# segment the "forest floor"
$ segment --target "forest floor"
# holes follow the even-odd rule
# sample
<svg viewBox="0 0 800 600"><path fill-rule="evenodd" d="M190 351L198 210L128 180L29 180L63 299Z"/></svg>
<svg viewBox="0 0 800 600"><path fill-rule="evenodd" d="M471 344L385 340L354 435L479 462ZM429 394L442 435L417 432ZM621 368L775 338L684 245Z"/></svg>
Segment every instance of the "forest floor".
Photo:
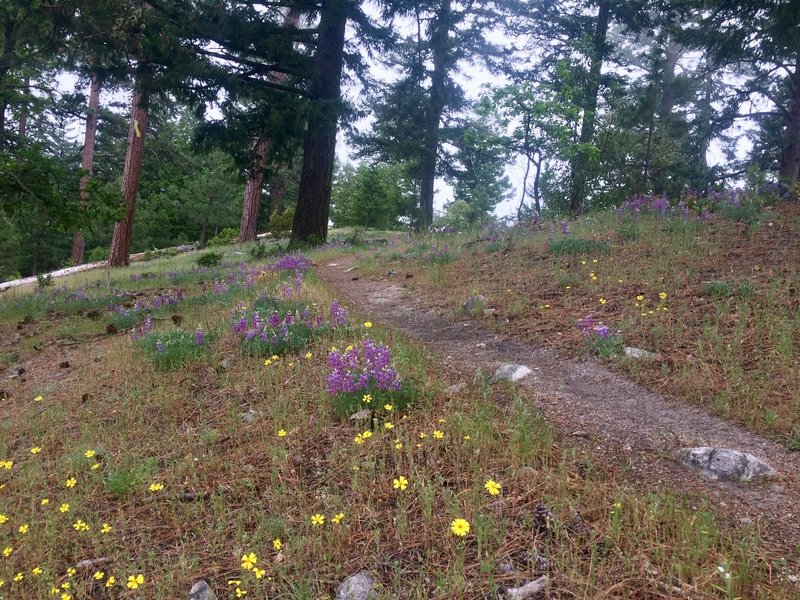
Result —
<svg viewBox="0 0 800 600"><path fill-rule="evenodd" d="M793 598L798 594L798 463L789 450L792 428L743 427L736 413L711 417L701 401L671 399L624 379L625 365L610 359L579 360L564 350L587 342L574 334L574 314L584 314L585 297L578 295L515 331L512 298L524 314L533 302L530 278L561 281L588 296L597 294L588 270L582 278L569 274L612 254L570 258L571 267L543 254L546 231L515 239L445 241L391 238L385 247L331 247L310 253L318 272L297 256L249 261L248 247L226 247L222 266L197 268L198 252L137 264L125 269L79 273L39 292L11 290L0 299L0 599L171 599L184 597L195 582L205 579L220 598L271 597L312 600L334 597L340 581L363 569L372 574L380 598L494 598L546 576L548 598ZM694 442L730 445L771 461L780 474L776 481L743 486L708 483L676 462L673 449ZM745 296L735 294L745 282L731 283L733 295L708 303L758 314L765 302L786 326L775 331L774 382L794 376L784 365L794 350L793 294L773 282L793 274L789 259ZM399 390L371 386L349 394L330 388L338 355L364 362L368 350L376 360L387 360L399 375ZM488 313L462 314L461 303L480 285L522 275L499 264L513 263L517 249L554 273L527 271L516 294L486 291ZM246 338L256 314L287 326L286 345ZM526 363L534 373L517 384L493 383L490 377L500 362ZM548 347L519 331L551 326L558 313L561 333L575 343ZM641 346L668 354L631 321L618 328ZM575 239L600 230L596 224L574 225ZM782 417L792 394L780 396L775 408ZM671 301L666 314L682 314L681 301ZM660 268L647 296L658 297ZM495 261L473 273L469 261ZM655 224L638 240L651 239L660 230ZM783 219L772 230L786 233Z"/></svg>

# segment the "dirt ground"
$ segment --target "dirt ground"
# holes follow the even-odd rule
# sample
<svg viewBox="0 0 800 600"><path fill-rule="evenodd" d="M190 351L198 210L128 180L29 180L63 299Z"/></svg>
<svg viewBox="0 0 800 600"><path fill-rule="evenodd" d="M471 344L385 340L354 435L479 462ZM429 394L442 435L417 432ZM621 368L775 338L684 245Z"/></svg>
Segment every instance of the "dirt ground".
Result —
<svg viewBox="0 0 800 600"><path fill-rule="evenodd" d="M732 528L753 525L775 550L777 556L786 556L800 546L800 457L779 445L678 399L657 395L590 360L582 362L559 357L555 353L527 345L507 335L499 335L477 321L453 321L444 310L427 305L403 287L403 273L370 281L359 277L354 257L346 256L321 262L317 268L322 279L343 302L423 343L427 351L442 356L454 383L470 381L480 371L490 377L501 364L512 363L529 366L533 373L519 382L520 389L553 425L559 439L590 449L594 457L613 466L648 490L670 489L691 495L706 495L718 508L718 512ZM688 446L711 446L737 449L754 455L770 463L781 475L776 481L745 485L707 481L678 462L676 450Z"/></svg>

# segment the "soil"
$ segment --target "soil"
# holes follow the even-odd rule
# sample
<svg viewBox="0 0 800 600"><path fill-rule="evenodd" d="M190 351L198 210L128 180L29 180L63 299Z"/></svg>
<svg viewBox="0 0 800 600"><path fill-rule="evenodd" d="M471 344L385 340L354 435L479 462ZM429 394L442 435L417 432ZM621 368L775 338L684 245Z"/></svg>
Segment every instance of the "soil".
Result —
<svg viewBox="0 0 800 600"><path fill-rule="evenodd" d="M580 361L564 358L551 351L528 345L518 339L492 331L478 320L453 320L452 311L427 304L403 286L401 274L370 281L358 276L354 256L343 256L316 266L321 277L340 299L376 321L382 321L422 344L428 352L440 355L454 382L470 381L479 371L489 378L499 366L508 363L526 365L534 372L518 383L519 389L552 424L558 437L566 443L591 450L593 458L623 470L625 476L650 489L706 496L717 508L717 513L733 528L753 525L780 557L800 548L800 456L771 441L679 399L656 394L593 361ZM778 480L749 484L710 482L680 463L675 453L686 446L710 446L735 449L753 454L771 464L779 473Z"/></svg>

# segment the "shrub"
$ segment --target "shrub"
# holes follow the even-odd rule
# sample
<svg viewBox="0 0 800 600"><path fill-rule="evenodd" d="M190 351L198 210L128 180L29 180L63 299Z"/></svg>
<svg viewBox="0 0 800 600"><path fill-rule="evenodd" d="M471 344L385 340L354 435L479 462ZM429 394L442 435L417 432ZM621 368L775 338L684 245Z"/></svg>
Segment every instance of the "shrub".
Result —
<svg viewBox="0 0 800 600"><path fill-rule="evenodd" d="M258 242L250 248L249 253L252 260L261 260L281 254L283 250L279 244L260 242Z"/></svg>
<svg viewBox="0 0 800 600"><path fill-rule="evenodd" d="M291 206L286 208L281 212L276 211L271 214L268 225L268 230L274 238L283 238L287 237L291 234L295 213L295 207Z"/></svg>
<svg viewBox="0 0 800 600"><path fill-rule="evenodd" d="M45 274L47 275L40 274L36 274L37 284L37 289L41 291L45 289L54 285L51 274Z"/></svg>
<svg viewBox="0 0 800 600"><path fill-rule="evenodd" d="M209 348L209 342L204 332L199 329L194 332L176 331L165 333L147 333L138 342L151 364L157 368L164 370L175 369L199 360Z"/></svg>
<svg viewBox="0 0 800 600"><path fill-rule="evenodd" d="M208 241L207 246L218 246L231 245L238 242L239 234L239 230L236 228L232 228L228 227L223 229L216 235Z"/></svg>
<svg viewBox="0 0 800 600"><path fill-rule="evenodd" d="M567 237L549 242L549 252L557 256L564 255L576 255L598 253L604 253L608 251L608 244L603 241L598 241L590 240L574 237Z"/></svg>
<svg viewBox="0 0 800 600"><path fill-rule="evenodd" d="M201 267L211 268L219 265L223 258L223 254L216 252L208 252L201 255L196 258L196 264Z"/></svg>
<svg viewBox="0 0 800 600"><path fill-rule="evenodd" d="M596 320L594 315L590 314L578 321L578 327L585 338L589 342L594 354L602 358L612 358L622 353L623 349L623 342L620 335L612 333L609 327L601 322Z"/></svg>
<svg viewBox="0 0 800 600"><path fill-rule="evenodd" d="M94 248L88 253L87 260L90 262L95 262L99 261L106 260L108 256L108 247L104 246Z"/></svg>

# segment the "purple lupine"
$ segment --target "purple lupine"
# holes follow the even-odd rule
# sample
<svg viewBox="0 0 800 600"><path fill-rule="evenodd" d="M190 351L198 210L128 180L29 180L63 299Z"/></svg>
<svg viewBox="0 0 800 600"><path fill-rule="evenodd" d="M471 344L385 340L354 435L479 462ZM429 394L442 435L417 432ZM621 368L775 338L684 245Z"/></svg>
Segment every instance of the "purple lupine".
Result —
<svg viewBox="0 0 800 600"><path fill-rule="evenodd" d="M568 222L564 220L560 222L561 229L562 233L562 235L567 236L569 236L571 232L570 227Z"/></svg>
<svg viewBox="0 0 800 600"><path fill-rule="evenodd" d="M401 384L399 375L391 364L391 350L386 346L373 342L370 338L366 338L361 347L355 347L341 352L334 350L328 354L328 366L332 369L326 379L329 393L333 394L342 393L351 393L368 389L372 384L379 390L398 390Z"/></svg>
<svg viewBox="0 0 800 600"><path fill-rule="evenodd" d="M311 260L300 254L286 254L268 268L273 271L280 271L284 270L288 271L305 270L312 266Z"/></svg>
<svg viewBox="0 0 800 600"><path fill-rule="evenodd" d="M205 341L205 335L202 329L198 327L195 332L194 337L194 342L196 346L200 346L204 345Z"/></svg>
<svg viewBox="0 0 800 600"><path fill-rule="evenodd" d="M594 328L594 331L597 336L602 339L607 339L610 334L610 330L607 325L601 324Z"/></svg>
<svg viewBox="0 0 800 600"><path fill-rule="evenodd" d="M332 301L330 309L330 325L335 328L346 326L348 319L348 309L340 305L339 305L337 301Z"/></svg>
<svg viewBox="0 0 800 600"><path fill-rule="evenodd" d="M160 353L164 353L165 349L165 347L161 340L157 340L155 346L156 352Z"/></svg>

